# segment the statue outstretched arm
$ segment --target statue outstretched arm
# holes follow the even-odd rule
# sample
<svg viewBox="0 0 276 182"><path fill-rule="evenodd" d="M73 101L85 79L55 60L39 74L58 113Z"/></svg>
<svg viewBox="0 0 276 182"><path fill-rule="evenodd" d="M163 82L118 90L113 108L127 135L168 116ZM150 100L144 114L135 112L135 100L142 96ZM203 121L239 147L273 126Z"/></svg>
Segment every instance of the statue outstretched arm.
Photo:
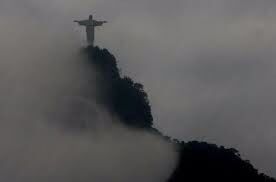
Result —
<svg viewBox="0 0 276 182"><path fill-rule="evenodd" d="M82 26L86 26L89 25L88 21L87 20L83 20L79 21L78 20L74 20L74 22L75 22Z"/></svg>
<svg viewBox="0 0 276 182"><path fill-rule="evenodd" d="M107 21L95 21L94 19L93 24L95 26L101 26L105 23L107 23Z"/></svg>

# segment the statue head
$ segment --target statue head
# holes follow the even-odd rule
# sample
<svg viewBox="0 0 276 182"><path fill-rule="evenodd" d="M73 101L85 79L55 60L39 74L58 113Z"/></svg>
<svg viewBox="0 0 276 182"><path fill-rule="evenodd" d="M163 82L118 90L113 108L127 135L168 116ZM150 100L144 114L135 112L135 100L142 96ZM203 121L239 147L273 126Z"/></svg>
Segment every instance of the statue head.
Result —
<svg viewBox="0 0 276 182"><path fill-rule="evenodd" d="M90 15L89 18L89 20L93 20L93 15Z"/></svg>

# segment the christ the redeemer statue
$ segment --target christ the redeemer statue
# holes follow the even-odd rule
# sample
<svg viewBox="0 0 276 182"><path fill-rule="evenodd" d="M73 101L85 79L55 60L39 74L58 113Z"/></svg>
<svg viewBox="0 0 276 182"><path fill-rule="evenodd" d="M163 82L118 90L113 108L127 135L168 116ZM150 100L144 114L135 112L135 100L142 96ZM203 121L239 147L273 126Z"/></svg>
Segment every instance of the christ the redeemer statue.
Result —
<svg viewBox="0 0 276 182"><path fill-rule="evenodd" d="M108 23L105 21L99 21L93 20L93 16L91 15L90 15L88 20L83 20L79 21L75 20L74 22L77 22L80 26L84 26L86 27L87 39L88 44L94 46L95 34L95 27L100 26L101 26L105 23Z"/></svg>

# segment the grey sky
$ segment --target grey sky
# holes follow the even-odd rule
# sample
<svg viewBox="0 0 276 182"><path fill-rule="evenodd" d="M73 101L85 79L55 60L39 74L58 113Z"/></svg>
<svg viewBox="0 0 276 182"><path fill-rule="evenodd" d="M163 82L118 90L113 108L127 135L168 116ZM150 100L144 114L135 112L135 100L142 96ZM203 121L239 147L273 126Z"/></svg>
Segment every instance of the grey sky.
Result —
<svg viewBox="0 0 276 182"><path fill-rule="evenodd" d="M86 17L90 13L96 13L96 18L110 21L103 28L99 28L96 36L98 44L107 48L116 55L123 73L129 75L145 85L152 104L156 126L165 133L184 140L203 140L239 149L245 158L251 160L256 167L271 175L276 176L276 146L275 142L276 136L275 110L276 102L275 94L276 84L274 80L276 72L276 30L275 17L276 1L270 0L165 0L78 0L51 0L47 1L39 0L6 1L7 6L16 7L19 12L27 16L38 16L40 20L52 25L61 23L68 29L72 29L76 34L74 38L81 35L78 42L82 43L84 34L71 20ZM0 1L4 6L5 0Z"/></svg>

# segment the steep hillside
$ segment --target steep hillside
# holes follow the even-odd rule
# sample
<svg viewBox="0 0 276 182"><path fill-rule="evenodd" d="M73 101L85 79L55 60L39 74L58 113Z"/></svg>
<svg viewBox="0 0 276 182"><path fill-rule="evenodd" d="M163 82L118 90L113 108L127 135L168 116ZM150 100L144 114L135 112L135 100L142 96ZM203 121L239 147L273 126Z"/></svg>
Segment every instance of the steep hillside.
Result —
<svg viewBox="0 0 276 182"><path fill-rule="evenodd" d="M189 181L198 182L203 181L222 182L235 182L239 181L262 182L276 182L274 179L258 172L258 170L251 165L250 162L241 158L237 150L233 149L227 149L216 145L203 142L182 142L166 137L169 140L177 145L179 150L179 160L175 170L168 182L176 182ZM115 57L107 50L96 47L87 47L83 52L87 57L88 62L94 65L99 73L97 80L102 85L100 99L107 107L110 111L115 113L126 126L159 132L153 128L153 119L148 97L146 93L143 89L143 85L139 83L135 83L130 77L122 77L120 74ZM136 149L140 151L144 149Z"/></svg>

